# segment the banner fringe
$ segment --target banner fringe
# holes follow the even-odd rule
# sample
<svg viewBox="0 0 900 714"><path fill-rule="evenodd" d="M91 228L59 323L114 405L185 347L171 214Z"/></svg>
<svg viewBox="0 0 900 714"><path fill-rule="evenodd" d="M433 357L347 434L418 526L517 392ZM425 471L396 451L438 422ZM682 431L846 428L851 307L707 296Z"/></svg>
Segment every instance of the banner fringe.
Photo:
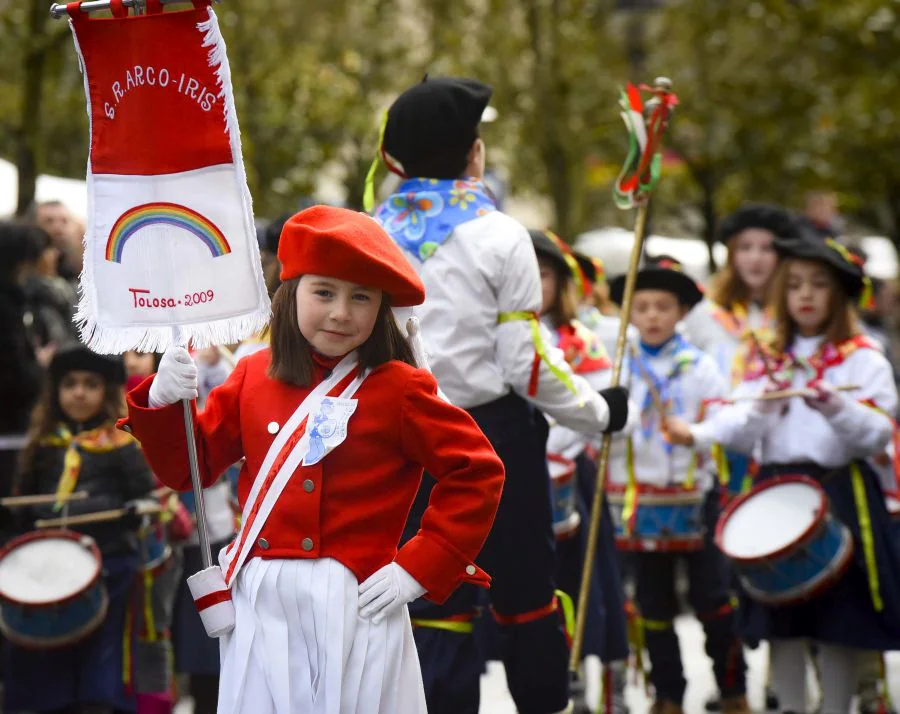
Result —
<svg viewBox="0 0 900 714"><path fill-rule="evenodd" d="M240 140L240 129L234 99L225 43L214 10L208 7L208 20L198 23L197 29L203 36L202 47L209 47L209 66L216 69L220 97L225 105L225 131L229 137L237 187L242 198L244 223L257 290L257 308L244 314L216 320L191 323L181 322L157 325L129 327L103 327L97 323L98 305L93 269L96 247L87 237L94 234L95 199L90 156L87 167L88 202L89 210L87 230L84 239L84 265L79 282L79 300L74 320L82 340L90 349L101 354L117 354L131 350L142 352L163 352L174 344L179 327L182 339L188 339L192 346L199 349L220 344L234 344L261 331L268 323L271 316L270 300L263 275L260 252L253 215L252 197L249 191ZM83 77L89 126L90 146L93 136L91 97L86 65L73 23L69 20L79 64Z"/></svg>

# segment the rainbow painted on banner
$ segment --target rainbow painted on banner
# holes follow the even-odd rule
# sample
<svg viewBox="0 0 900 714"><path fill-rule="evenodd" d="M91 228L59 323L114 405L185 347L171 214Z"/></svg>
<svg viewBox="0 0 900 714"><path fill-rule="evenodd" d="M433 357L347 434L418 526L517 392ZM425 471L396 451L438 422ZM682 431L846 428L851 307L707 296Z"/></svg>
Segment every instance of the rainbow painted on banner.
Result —
<svg viewBox="0 0 900 714"><path fill-rule="evenodd" d="M221 230L211 221L195 211L179 204L161 202L144 204L130 209L117 220L110 233L106 247L106 261L121 263L125 245L140 229L153 225L162 225L175 226L191 233L203 242L215 258L230 253L231 248Z"/></svg>

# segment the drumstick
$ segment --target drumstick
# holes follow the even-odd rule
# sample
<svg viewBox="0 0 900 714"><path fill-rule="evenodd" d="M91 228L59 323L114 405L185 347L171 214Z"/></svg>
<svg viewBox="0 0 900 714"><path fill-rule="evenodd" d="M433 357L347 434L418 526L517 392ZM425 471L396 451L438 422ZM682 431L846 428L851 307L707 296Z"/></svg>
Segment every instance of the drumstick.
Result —
<svg viewBox="0 0 900 714"><path fill-rule="evenodd" d="M177 492L171 488L163 486L156 489L152 491L150 495L154 498L161 498L166 497Z"/></svg>
<svg viewBox="0 0 900 714"><path fill-rule="evenodd" d="M77 501L87 499L89 494L85 491L79 491L64 495L48 494L10 497L0 499L0 506L12 508L47 504L66 501Z"/></svg>
<svg viewBox="0 0 900 714"><path fill-rule="evenodd" d="M766 401L798 397L810 397L815 395L814 391L810 389L789 389L769 392L757 395L746 395L733 398L727 401L731 403L746 401ZM842 385L834 387L836 391L841 392L854 391L862 388L858 385Z"/></svg>
<svg viewBox="0 0 900 714"><path fill-rule="evenodd" d="M64 518L42 519L35 521L35 527L39 529L46 528L55 528L104 522L119 520L129 513L129 509L122 508L76 515ZM159 505L153 504L139 504L136 511L138 515L151 515L160 513L163 509Z"/></svg>

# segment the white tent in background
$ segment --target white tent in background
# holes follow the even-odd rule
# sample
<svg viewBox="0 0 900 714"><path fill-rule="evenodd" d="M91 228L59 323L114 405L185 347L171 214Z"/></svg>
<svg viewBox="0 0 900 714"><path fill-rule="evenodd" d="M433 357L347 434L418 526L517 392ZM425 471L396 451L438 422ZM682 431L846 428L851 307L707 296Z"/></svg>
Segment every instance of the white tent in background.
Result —
<svg viewBox="0 0 900 714"><path fill-rule="evenodd" d="M634 238L632 231L617 227L589 231L578 236L575 243L576 249L604 260L608 277L613 277L626 271ZM696 280L705 282L709 278L707 245L701 240L694 238L675 238L652 235L645 240L645 253L650 256L668 255L680 261L684 266L685 271ZM717 244L714 248L714 255L717 262L723 264L727 254L723 246Z"/></svg>
<svg viewBox="0 0 900 714"><path fill-rule="evenodd" d="M70 211L77 216L83 218L87 216L87 194L86 181L43 175L38 177L36 187L36 201L42 201L59 200L68 207ZM18 177L16 167L10 162L0 159L0 217L11 217L15 211L18 197Z"/></svg>

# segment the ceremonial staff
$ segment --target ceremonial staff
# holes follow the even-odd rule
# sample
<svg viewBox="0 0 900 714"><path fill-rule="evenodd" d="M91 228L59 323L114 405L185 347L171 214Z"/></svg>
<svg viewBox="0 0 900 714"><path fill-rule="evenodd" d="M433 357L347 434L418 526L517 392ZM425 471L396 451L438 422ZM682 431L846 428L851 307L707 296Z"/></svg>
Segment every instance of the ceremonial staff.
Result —
<svg viewBox="0 0 900 714"><path fill-rule="evenodd" d="M649 198L658 180L662 161L660 151L662 139L677 99L667 78L661 77L655 80L653 87L628 85L620 100L623 118L629 131L630 145L628 157L614 187L614 198L617 206L624 210L637 206L638 210L628 271L624 288L611 385L619 386L626 349L626 339L638 266L641 258L647 220ZM599 460L597 477L579 595L575 628L570 659L570 670L576 682L582 652L590 584L600 532L602 508L612 435L607 433L603 439ZM651 91L654 96L644 105L639 90Z"/></svg>

